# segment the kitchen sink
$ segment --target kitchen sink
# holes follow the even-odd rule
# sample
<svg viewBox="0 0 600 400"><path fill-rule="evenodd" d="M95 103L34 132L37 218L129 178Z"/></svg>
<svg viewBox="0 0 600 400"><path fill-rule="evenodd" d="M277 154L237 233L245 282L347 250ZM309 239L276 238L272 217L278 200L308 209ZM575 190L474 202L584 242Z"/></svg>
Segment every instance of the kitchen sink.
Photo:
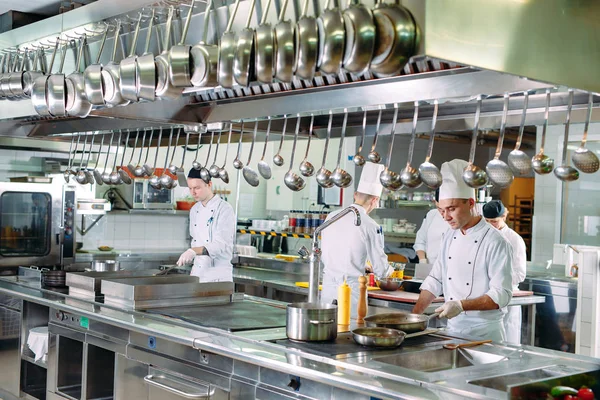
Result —
<svg viewBox="0 0 600 400"><path fill-rule="evenodd" d="M477 365L493 363L500 361L507 360L506 356L484 352L478 350L468 349L458 349L452 350L441 348L441 349L402 353L375 358L376 361L392 365L424 372L435 372L472 366Z"/></svg>

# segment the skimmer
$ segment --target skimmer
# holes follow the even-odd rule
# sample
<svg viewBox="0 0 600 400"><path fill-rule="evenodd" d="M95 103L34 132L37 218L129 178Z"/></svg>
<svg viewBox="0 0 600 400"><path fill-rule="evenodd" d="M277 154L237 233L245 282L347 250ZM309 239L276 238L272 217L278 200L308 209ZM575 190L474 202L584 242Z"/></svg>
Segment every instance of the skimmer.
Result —
<svg viewBox="0 0 600 400"><path fill-rule="evenodd" d="M469 186L476 189L485 186L488 182L488 177L485 171L474 164L475 153L479 128L479 124L482 104L482 97L480 94L477 98L477 103L474 126L472 135L470 152L468 165L465 168L462 175L463 181Z"/></svg>
<svg viewBox="0 0 600 400"><path fill-rule="evenodd" d="M589 96L586 122L584 127L584 131L581 143L579 147L572 155L572 162L576 168L585 173L595 173L600 167L600 163L598 158L593 151L586 148L587 136L592 113L593 99L593 93L590 93Z"/></svg>
<svg viewBox="0 0 600 400"><path fill-rule="evenodd" d="M522 176L529 175L532 170L532 162L530 157L524 152L520 148L522 141L526 119L529 93L525 91L523 102L524 102L518 138L514 149L509 153L507 161L510 168L515 176Z"/></svg>
<svg viewBox="0 0 600 400"><path fill-rule="evenodd" d="M486 171L491 182L496 186L500 188L505 188L511 185L514 179L513 173L509 166L503 161L499 159L502 152L503 143L505 135L506 124L509 104L509 95L505 93L503 101L503 111L500 132L498 140L494 158L487 163L486 167Z"/></svg>

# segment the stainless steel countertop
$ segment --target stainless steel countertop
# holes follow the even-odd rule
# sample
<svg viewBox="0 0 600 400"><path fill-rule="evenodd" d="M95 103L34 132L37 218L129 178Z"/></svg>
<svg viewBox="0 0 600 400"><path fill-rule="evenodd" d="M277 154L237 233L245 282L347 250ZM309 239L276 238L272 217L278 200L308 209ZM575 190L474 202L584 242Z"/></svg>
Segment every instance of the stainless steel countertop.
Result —
<svg viewBox="0 0 600 400"><path fill-rule="evenodd" d="M507 356L508 359L493 363L436 372L424 372L388 364L381 361L381 354L368 351L353 357L341 358L311 354L266 341L285 338L285 330L281 328L245 332L234 334L217 329L204 327L156 315L114 308L97 302L83 300L40 288L39 283L32 280L15 277L0 278L0 292L44 305L79 314L98 321L123 327L128 329L219 354L238 360L301 376L328 384L387 398L450 398L452 393L459 398L506 398L505 392L474 385L467 382L477 379L519 372L539 368L552 369L559 365L572 371L594 370L600 368L600 360L596 359L527 346L518 347L497 343L477 347L477 351L488 356ZM436 349L440 347L440 343L428 343L420 346L404 347L387 354L408 354L412 352ZM469 338L451 337L450 342L460 342ZM265 301L248 298L247 301Z"/></svg>

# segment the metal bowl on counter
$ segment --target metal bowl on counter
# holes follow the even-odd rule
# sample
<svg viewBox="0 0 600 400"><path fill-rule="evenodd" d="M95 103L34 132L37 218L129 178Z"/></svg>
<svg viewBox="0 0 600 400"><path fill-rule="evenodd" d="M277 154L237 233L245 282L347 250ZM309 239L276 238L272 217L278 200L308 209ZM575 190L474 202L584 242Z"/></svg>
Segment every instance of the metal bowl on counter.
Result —
<svg viewBox="0 0 600 400"><path fill-rule="evenodd" d="M286 334L289 339L295 341L328 341L335 340L337 336L337 306L332 304L301 302L303 303L293 303L288 305L286 311Z"/></svg>
<svg viewBox="0 0 600 400"><path fill-rule="evenodd" d="M116 271L120 271L120 262L116 260L95 260L90 263L90 268L85 270L99 272Z"/></svg>
<svg viewBox="0 0 600 400"><path fill-rule="evenodd" d="M394 278L379 278L381 279L377 279L376 283L379 288L385 291L395 291L399 289L403 282L403 280L402 279Z"/></svg>

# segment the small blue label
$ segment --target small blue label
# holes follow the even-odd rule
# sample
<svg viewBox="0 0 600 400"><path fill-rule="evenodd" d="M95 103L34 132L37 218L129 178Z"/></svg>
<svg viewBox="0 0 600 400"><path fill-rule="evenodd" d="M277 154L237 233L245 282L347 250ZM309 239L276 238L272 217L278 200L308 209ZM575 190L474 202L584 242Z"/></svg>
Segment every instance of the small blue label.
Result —
<svg viewBox="0 0 600 400"><path fill-rule="evenodd" d="M148 347L151 349L155 349L156 347L156 338L152 336L148 337Z"/></svg>

